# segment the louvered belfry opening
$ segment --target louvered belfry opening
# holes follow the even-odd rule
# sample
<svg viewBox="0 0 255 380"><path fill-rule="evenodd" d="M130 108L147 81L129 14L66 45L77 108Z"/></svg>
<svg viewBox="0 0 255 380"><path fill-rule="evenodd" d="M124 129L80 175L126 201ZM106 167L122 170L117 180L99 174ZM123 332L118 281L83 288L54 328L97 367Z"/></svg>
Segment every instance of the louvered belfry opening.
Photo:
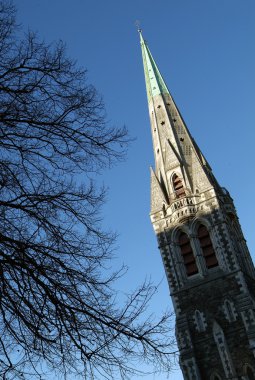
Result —
<svg viewBox="0 0 255 380"><path fill-rule="evenodd" d="M204 225L200 225L198 229L198 237L205 261L208 269L218 266L218 261L213 247L209 233L207 229Z"/></svg>
<svg viewBox="0 0 255 380"><path fill-rule="evenodd" d="M173 176L173 184L174 190L176 194L177 198L179 198L185 196L185 192L182 181L175 173Z"/></svg>
<svg viewBox="0 0 255 380"><path fill-rule="evenodd" d="M179 244L185 267L187 276L190 276L199 272L197 267L195 258L192 249L189 238L188 238L187 234L183 233L181 233L179 237Z"/></svg>

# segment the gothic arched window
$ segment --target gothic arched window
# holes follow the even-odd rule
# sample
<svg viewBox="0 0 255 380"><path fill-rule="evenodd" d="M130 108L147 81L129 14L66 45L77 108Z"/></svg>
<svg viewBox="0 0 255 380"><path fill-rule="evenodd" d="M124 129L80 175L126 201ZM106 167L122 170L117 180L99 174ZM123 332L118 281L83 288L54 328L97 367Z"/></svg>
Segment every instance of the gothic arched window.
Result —
<svg viewBox="0 0 255 380"><path fill-rule="evenodd" d="M198 237L200 244L201 249L206 263L206 267L209 269L218 266L218 261L213 247L209 233L207 229L204 225L200 225L198 229Z"/></svg>
<svg viewBox="0 0 255 380"><path fill-rule="evenodd" d="M177 197L178 198L185 196L185 192L181 178L174 174L172 179L173 185L174 190Z"/></svg>
<svg viewBox="0 0 255 380"><path fill-rule="evenodd" d="M192 249L189 238L188 238L187 234L182 232L179 236L179 244L184 263L186 269L186 273L188 277L199 272L197 267L195 258Z"/></svg>

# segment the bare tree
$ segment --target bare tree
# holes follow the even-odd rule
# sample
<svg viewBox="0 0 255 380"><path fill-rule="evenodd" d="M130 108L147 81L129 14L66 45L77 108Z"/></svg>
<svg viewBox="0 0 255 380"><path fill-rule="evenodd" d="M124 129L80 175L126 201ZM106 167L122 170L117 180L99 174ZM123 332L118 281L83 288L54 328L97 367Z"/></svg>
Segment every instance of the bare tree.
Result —
<svg viewBox="0 0 255 380"><path fill-rule="evenodd" d="M15 10L10 2L0 1L0 8L0 250L0 374L4 379L45 378L43 374L48 370L57 371L65 378L74 373L89 379L104 378L127 378L128 374L138 372L136 363L151 362L157 370L169 370L171 366L170 355L172 343L168 320L170 315L165 315L158 321L141 317L155 288L145 282L118 307L113 282L122 272L108 274L107 265L112 256L114 234L103 231L100 226L100 208L104 201L105 190L96 188L89 174L98 172L122 157L128 140L126 130L112 128L105 122L104 109L101 99L91 85L86 84L86 71L80 69L67 57L62 43L50 47L41 41L31 32L19 39L15 19Z"/></svg>

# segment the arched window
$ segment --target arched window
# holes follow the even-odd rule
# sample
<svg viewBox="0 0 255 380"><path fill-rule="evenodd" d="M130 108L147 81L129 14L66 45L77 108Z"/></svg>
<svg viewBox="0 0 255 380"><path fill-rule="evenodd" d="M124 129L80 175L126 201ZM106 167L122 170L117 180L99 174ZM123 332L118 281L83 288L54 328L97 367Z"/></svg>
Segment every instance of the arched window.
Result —
<svg viewBox="0 0 255 380"><path fill-rule="evenodd" d="M200 225L198 229L198 237L204 258L208 269L218 266L218 262L215 253L211 240L209 233L207 229L204 225Z"/></svg>
<svg viewBox="0 0 255 380"><path fill-rule="evenodd" d="M188 238L187 234L186 234L182 232L179 237L179 244L181 252L183 258L187 276L190 276L199 272L197 267L195 258L192 249L189 238Z"/></svg>
<svg viewBox="0 0 255 380"><path fill-rule="evenodd" d="M179 198L185 196L185 192L182 181L176 174L174 174L172 179L173 183L173 186L175 193L178 199Z"/></svg>

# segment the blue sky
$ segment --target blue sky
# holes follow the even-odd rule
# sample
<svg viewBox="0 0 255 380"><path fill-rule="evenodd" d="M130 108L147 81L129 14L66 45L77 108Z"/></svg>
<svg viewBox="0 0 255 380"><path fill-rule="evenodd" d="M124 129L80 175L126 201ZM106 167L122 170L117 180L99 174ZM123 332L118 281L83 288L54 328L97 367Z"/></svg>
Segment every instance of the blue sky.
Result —
<svg viewBox="0 0 255 380"><path fill-rule="evenodd" d="M243 230L253 257L255 245L254 222L255 205L252 192L255 186L254 156L255 130L255 2L251 0L156 0L98 0L93 2L86 0L15 0L19 20L25 29L35 30L48 42L60 39L66 42L68 55L76 59L79 65L88 68L88 79L104 97L109 122L115 125L126 125L135 139L130 148L126 161L103 174L102 180L109 187L108 202L104 209L106 226L118 230L119 236L116 262L129 265L129 273L117 284L124 292L135 287L147 276L157 283L163 279L151 308L156 313L167 307L172 307L159 253L149 217L150 205L149 166L153 164L153 156L141 54L135 20L140 20L144 36L167 84L191 132L210 164L220 184L229 190L235 202ZM177 380L181 379L180 371L176 371L170 378ZM154 377L158 380L167 379L164 375ZM155 379L148 375L145 380Z"/></svg>

